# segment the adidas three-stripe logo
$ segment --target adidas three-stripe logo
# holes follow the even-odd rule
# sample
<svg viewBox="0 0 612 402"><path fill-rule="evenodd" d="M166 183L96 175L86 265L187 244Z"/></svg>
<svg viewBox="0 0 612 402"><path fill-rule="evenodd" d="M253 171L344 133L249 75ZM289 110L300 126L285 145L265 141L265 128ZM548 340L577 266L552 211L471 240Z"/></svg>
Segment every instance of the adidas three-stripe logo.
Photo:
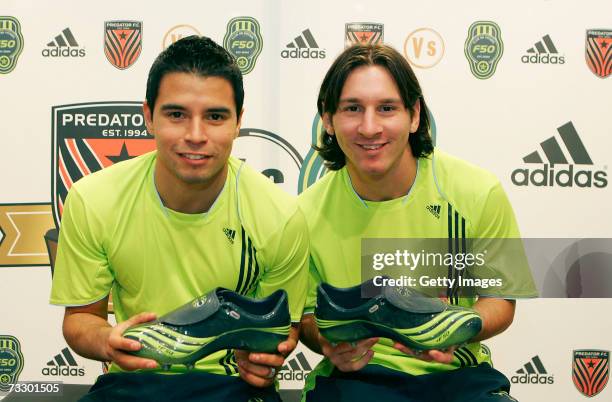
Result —
<svg viewBox="0 0 612 402"><path fill-rule="evenodd" d="M521 62L528 64L556 64L560 65L565 63L565 57L559 54L557 48L548 34L546 34L541 40L535 43L533 47L529 48L521 58Z"/></svg>
<svg viewBox="0 0 612 402"><path fill-rule="evenodd" d="M281 57L295 59L301 58L308 59L320 59L325 58L325 50L319 48L319 46L313 35L309 29L305 29L302 33L294 38L294 40L286 45L286 49L281 52Z"/></svg>
<svg viewBox="0 0 612 402"><path fill-rule="evenodd" d="M537 354L521 368L517 370L515 375L511 377L511 383L532 384L554 384L554 377L547 372L539 356Z"/></svg>
<svg viewBox="0 0 612 402"><path fill-rule="evenodd" d="M60 354L55 355L53 359L47 362L47 366L78 366L78 365L71 352L68 348L63 348Z"/></svg>
<svg viewBox="0 0 612 402"><path fill-rule="evenodd" d="M306 29L306 30L302 31L302 34L295 37L294 41L286 45L286 47L289 48L319 48L317 43L310 30Z"/></svg>
<svg viewBox="0 0 612 402"><path fill-rule="evenodd" d="M538 149L523 157L523 161L527 164L528 168L516 168L510 176L514 185L521 186L551 187L556 186L560 187L603 188L608 186L607 174L606 170L596 170L590 155L571 121L557 128L561 142L554 136L540 143L542 155ZM530 169L532 164L541 164L538 168ZM574 165L583 166L584 170L577 169ZM567 165L562 168L556 168L556 165Z"/></svg>
<svg viewBox="0 0 612 402"><path fill-rule="evenodd" d="M286 365L282 366L279 372L279 378L286 381L300 381L304 380L305 376L312 370L312 368L306 357L302 352L298 352L295 357L288 361Z"/></svg>
<svg viewBox="0 0 612 402"><path fill-rule="evenodd" d="M542 40L535 43L534 47L527 50L527 53L550 53L557 54L558 52L552 40L548 34L542 38Z"/></svg>
<svg viewBox="0 0 612 402"><path fill-rule="evenodd" d="M426 205L426 209L434 216L439 219L440 215L441 207L441 205L437 204L432 204L427 206Z"/></svg>
<svg viewBox="0 0 612 402"><path fill-rule="evenodd" d="M593 163L584 145L571 121L556 129L562 140L574 163L582 165L592 165ZM545 155L548 161L551 165L558 164L567 164L568 162L561 148L559 143L555 137L551 137L540 144ZM537 150L522 158L525 163L543 163L543 160Z"/></svg>
<svg viewBox="0 0 612 402"><path fill-rule="evenodd" d="M311 371L312 369L304 354L302 352L298 352L295 357L287 362L287 364L281 367L280 371L288 370L295 371L301 370L306 371Z"/></svg>
<svg viewBox="0 0 612 402"><path fill-rule="evenodd" d="M47 46L52 47L77 47L78 44L71 31L70 28L67 28L62 31L62 33L56 36L52 41L47 44Z"/></svg>
<svg viewBox="0 0 612 402"><path fill-rule="evenodd" d="M62 349L60 353L54 356L40 372L45 376L60 376L83 377L85 374L85 368L79 365L76 361L73 354L70 349L66 347L67 348Z"/></svg>
<svg viewBox="0 0 612 402"><path fill-rule="evenodd" d="M86 53L85 49L80 47L77 41L69 28L65 28L61 33L57 35L54 39L47 43L46 47L42 51L42 56L45 57L85 57Z"/></svg>
<svg viewBox="0 0 612 402"><path fill-rule="evenodd" d="M516 371L517 374L548 374L540 358L536 355L528 362L524 366L524 367Z"/></svg>
<svg viewBox="0 0 612 402"><path fill-rule="evenodd" d="M223 231L230 242L232 245L234 242L236 231L232 229L227 228L223 228Z"/></svg>

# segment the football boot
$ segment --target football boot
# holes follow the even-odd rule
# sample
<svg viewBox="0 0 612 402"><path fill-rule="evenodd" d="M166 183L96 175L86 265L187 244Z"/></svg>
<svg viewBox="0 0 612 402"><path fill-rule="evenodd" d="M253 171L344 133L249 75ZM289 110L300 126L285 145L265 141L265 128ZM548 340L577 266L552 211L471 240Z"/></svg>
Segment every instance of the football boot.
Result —
<svg viewBox="0 0 612 402"><path fill-rule="evenodd" d="M173 311L153 321L134 326L126 330L122 336L142 343L141 349L131 353L138 356L155 360L165 369L174 364L181 364L191 368L198 360L217 351L225 349L240 349L265 353L277 353L278 344L288 339L291 323L287 295L284 290L279 290L264 299L249 298L224 288L218 288L205 295L197 298Z"/></svg>
<svg viewBox="0 0 612 402"><path fill-rule="evenodd" d="M414 289L406 287L375 287L370 280L360 285L348 288L339 288L323 283L318 286L315 319L321 335L332 343L351 342L376 337L390 338L416 351L436 349L442 350L452 346L464 344L479 333L482 327L482 321L478 313L472 309L447 304L440 299L427 296ZM365 285L376 294L373 298L362 298L362 289Z"/></svg>

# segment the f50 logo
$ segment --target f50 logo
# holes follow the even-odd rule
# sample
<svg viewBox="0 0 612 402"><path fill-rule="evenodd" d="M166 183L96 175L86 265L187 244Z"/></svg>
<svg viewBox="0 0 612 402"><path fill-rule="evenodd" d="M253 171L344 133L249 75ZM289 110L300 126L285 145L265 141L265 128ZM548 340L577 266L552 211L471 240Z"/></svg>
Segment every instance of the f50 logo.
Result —
<svg viewBox="0 0 612 402"><path fill-rule="evenodd" d="M251 49L255 46L255 42L254 41L250 41L240 40L241 41L236 41L232 43L232 48L235 49L235 48L240 49Z"/></svg>
<svg viewBox="0 0 612 402"><path fill-rule="evenodd" d="M226 34L225 33L223 44L226 49L234 57L239 68L243 74L247 74L253 70L256 61L263 48L263 41L260 26L257 20L251 17L245 16L232 18L228 23Z"/></svg>
<svg viewBox="0 0 612 402"><path fill-rule="evenodd" d="M496 52L496 46L492 45L474 45L473 50L474 53L477 53L492 54Z"/></svg>
<svg viewBox="0 0 612 402"><path fill-rule="evenodd" d="M12 358L10 359L6 359L6 358L4 359L0 359L0 366L14 366L16 363L16 359Z"/></svg>
<svg viewBox="0 0 612 402"><path fill-rule="evenodd" d="M0 40L0 48L12 48L16 46L16 41L14 40Z"/></svg>

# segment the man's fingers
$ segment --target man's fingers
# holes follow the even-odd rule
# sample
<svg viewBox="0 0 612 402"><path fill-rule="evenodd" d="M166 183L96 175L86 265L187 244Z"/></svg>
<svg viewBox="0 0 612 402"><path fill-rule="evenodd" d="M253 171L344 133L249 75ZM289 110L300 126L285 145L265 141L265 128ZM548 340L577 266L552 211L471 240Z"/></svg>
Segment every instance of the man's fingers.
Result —
<svg viewBox="0 0 612 402"><path fill-rule="evenodd" d="M454 357L453 354L455 348L453 347L446 351L434 350L429 350L428 354L432 361L433 360L440 363L451 363Z"/></svg>
<svg viewBox="0 0 612 402"><path fill-rule="evenodd" d="M398 342L395 342L393 346L396 349L408 355L415 356L419 356L421 352L417 352L410 348L409 348L402 344Z"/></svg>
<svg viewBox="0 0 612 402"><path fill-rule="evenodd" d="M378 342L378 338L370 338L354 343L348 343L344 342L335 347L332 347L328 355L333 364L342 371L356 371L361 369L366 365L367 365L374 355L374 352L370 349Z"/></svg>
<svg viewBox="0 0 612 402"><path fill-rule="evenodd" d="M373 347L377 343L379 338L370 338L363 340L356 343L341 343L336 349L336 353L343 354L352 355L348 358L351 360L358 356L363 356L365 352Z"/></svg>
<svg viewBox="0 0 612 402"><path fill-rule="evenodd" d="M258 376L244 369L239 365L239 373L241 378L248 383L253 386L260 387L267 387L272 385L274 381L274 378L267 378Z"/></svg>
<svg viewBox="0 0 612 402"><path fill-rule="evenodd" d="M118 335L111 335L109 338L109 343L112 349L118 350L129 351L138 351L143 346L139 342L131 339L125 338L117 334Z"/></svg>
<svg viewBox="0 0 612 402"><path fill-rule="evenodd" d="M122 369L130 371L141 369L153 369L158 367L157 362L153 360L141 358L117 351L113 357L113 361L121 367Z"/></svg>
<svg viewBox="0 0 612 402"><path fill-rule="evenodd" d="M293 338L289 338L288 340L284 341L279 344L277 349L279 353L285 356L287 356L295 349L297 345L297 341Z"/></svg>
<svg viewBox="0 0 612 402"><path fill-rule="evenodd" d="M430 350L421 352L417 352L398 342L397 342L392 346L396 349L404 353L418 358L425 361L433 361L441 363L451 363L454 358L453 354L456 348L457 347L452 347L446 350Z"/></svg>
<svg viewBox="0 0 612 402"><path fill-rule="evenodd" d="M154 320L156 317L156 313L146 312L142 312L117 325L117 328L121 328L124 330L132 326Z"/></svg>
<svg viewBox="0 0 612 402"><path fill-rule="evenodd" d="M259 377L266 378L270 378L274 377L270 374L276 374L276 369L270 366L262 365L255 364L247 360L241 360L237 361L238 365L244 370Z"/></svg>
<svg viewBox="0 0 612 402"><path fill-rule="evenodd" d="M155 313L144 312L139 314L138 314L123 322L114 327L109 337L109 344L114 349L129 351L136 351L141 348L141 344L137 341L125 338L122 336L125 331L132 326L154 320L156 317Z"/></svg>
<svg viewBox="0 0 612 402"><path fill-rule="evenodd" d="M364 354L352 360L348 361L344 360L335 365L341 371L347 372L360 370L368 364L374 355L374 352L371 350L367 350Z"/></svg>
<svg viewBox="0 0 612 402"><path fill-rule="evenodd" d="M275 367L279 367L283 365L285 360L284 356L276 354L260 353L250 353L248 357L248 361L255 364L265 366Z"/></svg>

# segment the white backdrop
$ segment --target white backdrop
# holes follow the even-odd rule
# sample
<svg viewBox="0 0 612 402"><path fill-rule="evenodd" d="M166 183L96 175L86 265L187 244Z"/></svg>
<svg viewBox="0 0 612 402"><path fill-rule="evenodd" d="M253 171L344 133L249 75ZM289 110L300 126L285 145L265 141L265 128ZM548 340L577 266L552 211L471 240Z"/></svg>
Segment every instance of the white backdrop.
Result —
<svg viewBox="0 0 612 402"><path fill-rule="evenodd" d="M143 101L148 69L175 26L187 24L222 44L230 18L249 15L258 21L264 45L252 71L245 76L245 111L242 128L265 130L264 135L239 137L233 152L261 170L275 169L283 174L282 188L297 195L300 167L310 148L319 84L335 56L343 49L346 23L367 22L384 24L384 40L409 57L414 64L436 64L429 68L414 67L435 120L438 147L492 171L500 178L514 207L524 237L612 237L612 196L609 184L601 187L517 186L510 180L514 169L541 169L545 163L524 163L523 158L535 151L546 161L541 143L553 136L569 163L555 165L555 169L584 170L607 177L612 145L612 78L597 77L585 62L585 37L587 29L612 30L612 2L604 0L579 2L569 1L520 0L506 3L483 1L442 2L389 1L385 2L345 1L321 1L297 2L242 0L219 3L186 0L179 3L132 1L81 2L64 0L52 2L5 0L0 4L0 15L18 19L25 44L13 71L0 77L0 334L18 338L25 361L20 381L60 380L69 383L92 383L101 372L101 365L74 355L77 375L45 375L66 346L61 333L62 309L48 305L51 279L42 234L55 225L51 216L52 188L52 106L94 102ZM543 299L519 302L515 323L507 332L485 343L492 347L495 366L511 378L537 355L553 384L513 384L513 394L522 401L578 401L586 398L572 385L572 351L576 349L612 350L611 299ZM479 80L471 73L464 49L470 25L477 21L494 21L500 28L504 49L493 77ZM111 65L104 55L104 22L117 20L142 21L142 52L132 66L122 70ZM42 52L68 27L82 56L72 57L45 57ZM301 357L289 365L283 377L299 379L282 382L284 388L301 388L300 373L317 362L319 357L300 347ZM572 146L563 141L556 129L571 121L593 164L576 164ZM523 63L521 59L540 42L548 35L558 53L545 46L542 54L563 56L564 64ZM316 41L307 47L325 58L282 58L282 51L295 48L307 29ZM594 400L612 401L612 387L606 387ZM424 43L419 58L414 45Z"/></svg>

